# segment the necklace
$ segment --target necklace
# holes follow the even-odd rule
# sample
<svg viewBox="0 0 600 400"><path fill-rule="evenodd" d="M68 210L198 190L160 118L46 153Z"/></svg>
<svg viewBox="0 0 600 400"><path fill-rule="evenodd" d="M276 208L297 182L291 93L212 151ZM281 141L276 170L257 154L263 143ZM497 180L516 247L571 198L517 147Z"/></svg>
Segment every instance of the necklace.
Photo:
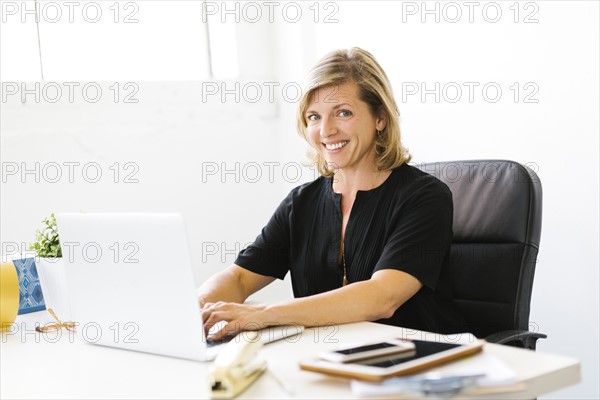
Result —
<svg viewBox="0 0 600 400"><path fill-rule="evenodd" d="M342 250L342 257L343 273L343 277L342 286L344 286L348 285L347 273L347 269L346 265L345 256L344 242L342 239L342 246L341 244Z"/></svg>

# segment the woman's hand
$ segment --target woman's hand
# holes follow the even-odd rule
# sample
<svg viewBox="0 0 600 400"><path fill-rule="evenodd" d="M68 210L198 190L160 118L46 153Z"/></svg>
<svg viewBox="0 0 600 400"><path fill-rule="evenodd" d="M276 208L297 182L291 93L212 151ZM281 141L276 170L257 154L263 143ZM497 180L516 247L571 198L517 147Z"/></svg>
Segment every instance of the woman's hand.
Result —
<svg viewBox="0 0 600 400"><path fill-rule="evenodd" d="M206 303L202 309L202 319L204 323L205 333L210 340L218 340L225 336L234 335L242 331L255 330L261 329L271 325L275 325L278 322L271 320L269 322L265 305L253 304L254 305L234 303L218 302L216 303ZM209 331L217 324L222 321L226 321L226 325L216 332L211 332L211 336L208 336Z"/></svg>

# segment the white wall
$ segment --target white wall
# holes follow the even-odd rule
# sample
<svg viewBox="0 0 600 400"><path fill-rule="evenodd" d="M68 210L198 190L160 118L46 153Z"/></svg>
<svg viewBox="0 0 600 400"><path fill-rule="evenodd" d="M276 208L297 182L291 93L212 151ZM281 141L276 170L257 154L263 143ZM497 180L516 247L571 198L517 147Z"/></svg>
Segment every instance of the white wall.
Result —
<svg viewBox="0 0 600 400"><path fill-rule="evenodd" d="M265 90L256 105L242 95L239 102L218 95L201 98L208 82L136 82L138 104L113 101L109 82L102 82L104 95L99 103L33 101L30 95L24 105L14 96L1 103L1 155L4 174L0 196L2 248L31 241L41 219L53 211L180 211L185 215L194 252L195 278L201 281L236 258L229 250L252 240L290 188L315 176L307 168L296 178L296 168L303 159L305 145L295 132L295 102L276 88L274 101L267 99L265 81L282 85L300 82L306 69L328 50L341 47L362 46L374 54L387 72L399 102L404 139L416 162L498 157L536 164L544 189L544 214L542 238L530 317L549 338L539 343L539 350L572 356L583 360L583 383L551 394L547 398L598 398L598 301L598 159L599 59L598 2L540 2L519 3L519 22L514 22L513 2L496 2L503 14L498 23L487 22L481 13L486 1L475 7L472 24L462 2L456 3L464 15L456 24L447 21L454 16L446 2L428 2L428 9L440 8L439 24L431 14L421 23L421 2L339 2L327 9L322 2L316 25L308 3L303 4L304 17L295 24L276 14L274 22L249 23L242 21L238 26L241 85L253 83ZM4 170L15 164L32 168L37 161L51 173L50 162L63 165L63 179L56 184L30 175L6 175ZM462 100L450 103L451 91L437 103L432 96L408 95L407 90L423 83L431 90L437 81L442 86L454 82L464 89ZM77 168L73 183L67 181L65 162L98 163L104 175L98 183L89 183ZM256 298L269 301L290 295L289 282L281 282ZM239 162L239 183L234 174L202 176L202 171L214 166L232 168ZM487 83L500 86L503 95L494 103L484 98L480 88ZM119 162L122 173L136 171L137 183L124 183L123 173L115 184L113 164ZM480 83L470 103L465 82ZM537 103L525 103L524 96L534 87L539 89L532 97ZM517 82L521 95L516 103L511 86ZM524 23L523 18L533 12L537 23ZM132 162L138 169L123 169L126 162ZM339 21L325 24L326 15ZM493 4L485 18L493 18ZM255 181L257 164L262 177Z"/></svg>

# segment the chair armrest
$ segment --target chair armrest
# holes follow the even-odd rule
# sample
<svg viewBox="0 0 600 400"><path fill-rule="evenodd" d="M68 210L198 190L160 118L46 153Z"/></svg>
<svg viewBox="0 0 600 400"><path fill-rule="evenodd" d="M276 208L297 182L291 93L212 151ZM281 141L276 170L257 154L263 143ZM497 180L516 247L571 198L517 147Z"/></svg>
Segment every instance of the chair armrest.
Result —
<svg viewBox="0 0 600 400"><path fill-rule="evenodd" d="M486 337L485 340L491 343L511 345L517 347L526 348L531 350L535 350L537 340L547 338L547 335L542 333L537 333L524 330L508 330L492 334Z"/></svg>

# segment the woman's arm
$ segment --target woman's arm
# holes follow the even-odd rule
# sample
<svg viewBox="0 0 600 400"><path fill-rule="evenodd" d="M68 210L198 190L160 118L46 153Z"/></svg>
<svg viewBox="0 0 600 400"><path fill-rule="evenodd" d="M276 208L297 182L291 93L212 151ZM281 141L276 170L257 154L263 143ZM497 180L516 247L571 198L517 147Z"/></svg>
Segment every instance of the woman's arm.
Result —
<svg viewBox="0 0 600 400"><path fill-rule="evenodd" d="M228 325L212 337L216 340L225 335L232 334L238 331L256 329L271 325L286 324L292 324L306 326L316 326L346 323L361 321L370 321L391 317L397 308L418 292L422 285L417 279L402 271L388 269L375 272L371 279L354 283L338 289L311 296L291 300L270 305L249 305L230 303L216 303L205 309L203 315L207 332L218 321L227 321Z"/></svg>
<svg viewBox="0 0 600 400"><path fill-rule="evenodd" d="M277 322L285 324L296 324L306 326L312 326L363 321L371 321L391 317L400 306L415 294L422 286L418 280L405 272L389 269L375 272L371 279L354 283L338 289L316 295L275 304L267 307L267 312L275 317Z"/></svg>
<svg viewBox="0 0 600 400"><path fill-rule="evenodd" d="M199 298L200 306L203 307L208 303L213 303L219 301L225 302L242 303L251 295L274 281L277 278L257 274L241 267L235 264L211 277L198 288L197 293Z"/></svg>

